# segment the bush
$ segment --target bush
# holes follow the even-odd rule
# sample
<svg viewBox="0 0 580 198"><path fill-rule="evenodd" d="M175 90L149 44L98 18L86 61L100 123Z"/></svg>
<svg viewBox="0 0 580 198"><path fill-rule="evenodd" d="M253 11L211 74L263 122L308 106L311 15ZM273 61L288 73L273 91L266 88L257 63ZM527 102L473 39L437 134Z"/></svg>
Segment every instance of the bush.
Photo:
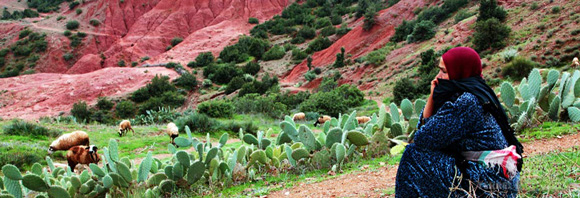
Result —
<svg viewBox="0 0 580 198"><path fill-rule="evenodd" d="M183 74L178 78L173 81L173 82L175 85L183 88L189 91L195 90L195 87L196 89L198 83L196 78L195 76L188 72L187 72Z"/></svg>
<svg viewBox="0 0 580 198"><path fill-rule="evenodd" d="M64 61L68 61L74 58L74 55L71 53L65 53L63 56L63 58L66 60Z"/></svg>
<svg viewBox="0 0 580 198"><path fill-rule="evenodd" d="M230 94L241 88L246 82L243 77L235 77L228 83L226 88L225 90L225 94Z"/></svg>
<svg viewBox="0 0 580 198"><path fill-rule="evenodd" d="M207 115L195 112L182 117L181 117L174 121L174 122L182 132L186 131L184 130L185 126L188 126L192 132L195 132L206 133L213 130L213 129L218 127L219 123L214 119L208 117Z"/></svg>
<svg viewBox="0 0 580 198"><path fill-rule="evenodd" d="M473 42L475 46L475 50L480 52L486 50L490 48L495 49L503 48L506 44L506 40L509 36L511 29L507 26L503 24L496 18L493 18L485 21L481 21L476 23L475 31L473 37Z"/></svg>
<svg viewBox="0 0 580 198"><path fill-rule="evenodd" d="M185 102L185 97L176 91L167 91L169 92L164 92L160 95L156 95L140 105L139 108L139 113L141 114L145 114L147 110L153 110L158 109L164 107L170 107L174 108L179 107Z"/></svg>
<svg viewBox="0 0 580 198"><path fill-rule="evenodd" d="M78 1L74 1L69 4L69 9L71 10L78 6L80 3Z"/></svg>
<svg viewBox="0 0 580 198"><path fill-rule="evenodd" d="M344 102L344 98L343 98L336 92L319 92L312 95L305 101L299 105L300 112L317 112L324 115L329 115L337 118L340 113L344 113L349 109Z"/></svg>
<svg viewBox="0 0 580 198"><path fill-rule="evenodd" d="M294 37L293 40L292 38L290 42L293 44L298 44L306 42L304 41L306 40L302 37L300 36L296 36L298 37Z"/></svg>
<svg viewBox="0 0 580 198"><path fill-rule="evenodd" d="M316 37L316 33L314 28L308 26L304 26L303 28L298 31L297 36L298 37L302 37L304 39L311 39L315 37Z"/></svg>
<svg viewBox="0 0 580 198"><path fill-rule="evenodd" d="M125 67L126 65L125 66L125 61L123 60L119 60L117 63L117 65L121 67Z"/></svg>
<svg viewBox="0 0 580 198"><path fill-rule="evenodd" d="M150 59L150 57L146 56L144 57L143 57L139 60L142 62L146 61Z"/></svg>
<svg viewBox="0 0 580 198"><path fill-rule="evenodd" d="M283 104L287 106L288 109L296 109L302 102L306 100L310 97L310 93L308 92L303 91L295 94L290 94L292 93L287 92L283 94L277 94L276 97L275 101Z"/></svg>
<svg viewBox="0 0 580 198"><path fill-rule="evenodd" d="M29 29L25 29L21 31L20 31L19 35L19 39L25 38L26 37L31 33L33 32Z"/></svg>
<svg viewBox="0 0 580 198"><path fill-rule="evenodd" d="M233 117L234 107L231 102L223 100L209 100L211 101L206 101L201 103L197 106L198 112L201 113L205 114L211 117L218 118L229 118Z"/></svg>
<svg viewBox="0 0 580 198"><path fill-rule="evenodd" d="M537 2L533 2L530 7L531 10L535 10L538 9L538 5Z"/></svg>
<svg viewBox="0 0 580 198"><path fill-rule="evenodd" d="M72 35L72 32L69 30L65 30L63 34L64 34L64 36L68 37Z"/></svg>
<svg viewBox="0 0 580 198"><path fill-rule="evenodd" d="M273 60L277 60L283 58L285 54L285 50L281 47L278 45L274 45L273 47L264 54L263 60L266 61Z"/></svg>
<svg viewBox="0 0 580 198"><path fill-rule="evenodd" d="M167 63L165 66L165 67L169 69L174 68L176 68L180 66L180 64L178 63L172 62Z"/></svg>
<svg viewBox="0 0 580 198"><path fill-rule="evenodd" d="M91 19L89 23L93 26L99 26L100 25L100 21L96 19Z"/></svg>
<svg viewBox="0 0 580 198"><path fill-rule="evenodd" d="M241 52L247 53L252 56L253 56L257 59L261 59L263 55L270 46L267 40L256 38L246 36L242 36L239 40L237 44L236 44ZM220 56L221 58L221 54L220 52ZM244 60L244 61L248 58L242 60Z"/></svg>
<svg viewBox="0 0 580 198"><path fill-rule="evenodd" d="M311 81L315 79L316 78L316 74L313 72L311 71L309 71L305 73L304 76L305 79L310 82Z"/></svg>
<svg viewBox="0 0 580 198"><path fill-rule="evenodd" d="M74 20L70 21L69 20L66 24L66 28L69 30L74 30L78 28L80 24L78 21Z"/></svg>
<svg viewBox="0 0 580 198"><path fill-rule="evenodd" d="M303 51L298 48L296 48L292 50L292 59L295 60L301 60L305 59L308 55L307 53Z"/></svg>
<svg viewBox="0 0 580 198"><path fill-rule="evenodd" d="M322 17L324 18L320 18L316 20L315 25L316 23L315 27L316 29L320 29L325 27L330 26L332 25L331 21L329 17Z"/></svg>
<svg viewBox="0 0 580 198"><path fill-rule="evenodd" d="M427 20L423 21L422 21L415 25L413 31L409 37L407 38L407 42L411 43L412 42L419 42L424 41L430 39L434 37L436 32L436 30L435 32L436 24L431 21Z"/></svg>
<svg viewBox="0 0 580 198"><path fill-rule="evenodd" d="M257 131L259 130L258 126L254 125L252 121L246 121L238 122L234 121L230 121L228 122L219 124L218 130L222 130L226 131L235 133L236 135L239 131L241 128L247 135L247 133L255 135L257 135Z"/></svg>
<svg viewBox="0 0 580 198"><path fill-rule="evenodd" d="M204 76L206 76L214 82L218 84L225 84L230 82L234 77L241 76L243 73L241 69L234 64L228 63L230 64L222 64L213 66L211 65L204 68Z"/></svg>
<svg viewBox="0 0 580 198"><path fill-rule="evenodd" d="M488 19L495 18L500 21L505 21L507 13L501 6L498 6L496 0L481 0L480 3L479 11L479 15L477 21L487 21Z"/></svg>
<svg viewBox="0 0 580 198"><path fill-rule="evenodd" d="M376 50L371 52L363 59L369 63L374 65L377 66L383 63L383 62L386 58L386 55L379 50Z"/></svg>
<svg viewBox="0 0 580 198"><path fill-rule="evenodd" d="M407 35L411 34L413 32L416 22L414 21L406 21L404 20L399 26L395 28L395 33L390 39L390 41L397 42L404 41L407 39Z"/></svg>
<svg viewBox="0 0 580 198"><path fill-rule="evenodd" d="M468 9L464 9L462 10L461 10L455 15L454 19L455 23L459 23L460 21L464 21L463 20L468 18L474 15L476 13L472 13L467 10Z"/></svg>
<svg viewBox="0 0 580 198"><path fill-rule="evenodd" d="M341 36L347 34L351 29L347 27L348 26L344 23L342 24L341 25L341 26L336 32L337 35Z"/></svg>
<svg viewBox="0 0 580 198"><path fill-rule="evenodd" d="M91 120L102 124L115 124L115 120L111 114L109 110L99 110L92 113L91 118Z"/></svg>
<svg viewBox="0 0 580 198"><path fill-rule="evenodd" d="M271 78L269 75L264 75L266 76L262 77L262 81L255 80L251 82L247 83L244 84L238 94L239 97L246 95L246 94L257 93L261 95L265 93L270 89L273 87L278 85L278 78L275 76Z"/></svg>
<svg viewBox="0 0 580 198"><path fill-rule="evenodd" d="M96 106L99 110L110 110L115 104L111 101L105 97L99 97Z"/></svg>
<svg viewBox="0 0 580 198"><path fill-rule="evenodd" d="M344 99L346 107L356 107L361 105L364 100L364 93L357 88L356 86L348 84L343 84L335 90L332 90L336 92L337 92L339 96L340 96Z"/></svg>
<svg viewBox="0 0 580 198"><path fill-rule="evenodd" d="M46 146L38 143L31 144L27 143L21 143L3 142L0 146L0 167L7 164L11 164L16 166L20 168L20 170L26 170L35 163L44 161L44 156L46 156Z"/></svg>
<svg viewBox="0 0 580 198"><path fill-rule="evenodd" d="M237 45L230 45L232 46L227 46L220 52L219 59L220 59L225 62L228 63L230 62L239 63L243 62L248 59L248 54L247 54L240 50L239 49Z"/></svg>
<svg viewBox="0 0 580 198"><path fill-rule="evenodd" d="M254 93L252 94L248 94L237 98L236 100L232 101L236 111L236 113L241 114L246 114L250 113L263 114L270 117L278 119L283 117L287 112L287 106L281 102L277 102L277 96L270 95L263 97L259 94Z"/></svg>
<svg viewBox="0 0 580 198"><path fill-rule="evenodd" d="M171 39L170 43L172 47L176 46L177 45L183 41L183 38L179 37L173 37L175 38Z"/></svg>
<svg viewBox="0 0 580 198"><path fill-rule="evenodd" d="M49 130L49 129L42 126L27 122L23 120L15 119L15 121L14 119L10 125L8 125L4 126L4 134L7 135L30 136L37 138L41 138L43 139L46 137L57 137L61 135L61 131Z"/></svg>
<svg viewBox="0 0 580 198"><path fill-rule="evenodd" d="M508 76L514 80L520 80L525 77L530 73L533 68L537 66L537 63L534 62L526 58L521 56L517 56L504 68L502 70L502 75L504 76Z"/></svg>
<svg viewBox="0 0 580 198"><path fill-rule="evenodd" d="M551 9L552 14L558 14L560 12L561 8L559 6L556 6L552 7L552 11Z"/></svg>
<svg viewBox="0 0 580 198"><path fill-rule="evenodd" d="M75 11L77 15L79 15L83 12L82 9L78 8L80 9L76 9L76 11Z"/></svg>
<svg viewBox="0 0 580 198"><path fill-rule="evenodd" d="M369 31L374 25L376 23L375 18L377 14L375 8L371 7L370 8L369 7L364 15L365 19L364 18L363 28L365 31Z"/></svg>
<svg viewBox="0 0 580 198"><path fill-rule="evenodd" d="M318 37L313 41L309 43L308 50L312 52L320 51L329 47L332 43L328 38L324 37Z"/></svg>
<svg viewBox="0 0 580 198"><path fill-rule="evenodd" d="M202 52L196 57L195 62L195 67L204 67L212 63L213 63L215 58L211 52ZM192 67L188 65L190 64L187 65L190 67Z"/></svg>
<svg viewBox="0 0 580 198"><path fill-rule="evenodd" d="M152 80L151 83L148 84L144 87L143 87L132 93L130 99L135 102L143 102L147 100L152 96L158 96L165 92L171 91L175 91L177 90L174 86L169 83L169 77L167 76L160 76L156 75Z"/></svg>
<svg viewBox="0 0 580 198"><path fill-rule="evenodd" d="M202 83L202 86L207 88L212 86L213 84L213 82L209 79L204 79Z"/></svg>
<svg viewBox="0 0 580 198"><path fill-rule="evenodd" d="M259 72L261 68L259 64L260 63L254 62L248 62L243 68L243 73L246 73L251 75L255 75Z"/></svg>
<svg viewBox="0 0 580 198"><path fill-rule="evenodd" d="M259 24L259 20L256 18L250 17L248 20L249 23L252 24Z"/></svg>
<svg viewBox="0 0 580 198"><path fill-rule="evenodd" d="M321 30L321 35L326 37L329 36L330 36L336 33L336 28L333 26L329 26L324 28Z"/></svg>
<svg viewBox="0 0 580 198"><path fill-rule="evenodd" d="M24 19L25 18L31 18L38 17L39 15L39 13L33 10L29 9L25 9L23 12Z"/></svg>
<svg viewBox="0 0 580 198"><path fill-rule="evenodd" d="M85 122L90 122L91 113L88 108L88 106L84 101L80 101L78 102L73 104L73 108L71 110L71 115L75 117L78 120L76 121Z"/></svg>
<svg viewBox="0 0 580 198"><path fill-rule="evenodd" d="M394 88L393 89L394 102L398 105L400 105L400 102L404 99L408 99L412 101L413 99L417 98L416 89L418 89L414 86L414 82L413 82L407 78L401 78L403 79L397 81Z"/></svg>

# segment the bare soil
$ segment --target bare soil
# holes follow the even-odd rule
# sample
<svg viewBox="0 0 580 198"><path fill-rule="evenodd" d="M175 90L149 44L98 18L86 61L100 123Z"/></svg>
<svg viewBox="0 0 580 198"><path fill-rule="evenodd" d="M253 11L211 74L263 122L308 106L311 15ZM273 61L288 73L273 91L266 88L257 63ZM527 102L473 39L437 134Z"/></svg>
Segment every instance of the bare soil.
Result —
<svg viewBox="0 0 580 198"><path fill-rule="evenodd" d="M387 192L394 189L395 185L396 174L398 166L387 165L375 170L369 170L356 173L342 175L335 178L315 183L303 182L290 189L285 189L271 193L268 197L390 197ZM530 142L524 144L525 152L524 157L543 154L556 151L559 152L580 145L580 133L569 135L565 135L557 138L537 140Z"/></svg>

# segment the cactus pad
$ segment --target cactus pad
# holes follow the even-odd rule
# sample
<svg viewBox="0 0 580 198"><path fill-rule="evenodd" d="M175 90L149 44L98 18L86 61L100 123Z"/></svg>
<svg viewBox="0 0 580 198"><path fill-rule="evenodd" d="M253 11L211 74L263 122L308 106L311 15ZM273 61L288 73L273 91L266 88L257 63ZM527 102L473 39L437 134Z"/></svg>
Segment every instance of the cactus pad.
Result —
<svg viewBox="0 0 580 198"><path fill-rule="evenodd" d="M350 142L355 145L360 146L368 145L369 143L368 139L367 138L364 134L357 131L350 131L349 133L348 131L347 137Z"/></svg>
<svg viewBox="0 0 580 198"><path fill-rule="evenodd" d="M307 149L312 151L316 149L316 141L315 137L313 133L309 128L304 125L301 125L299 129L299 136L300 142L302 142Z"/></svg>
<svg viewBox="0 0 580 198"><path fill-rule="evenodd" d="M63 188L59 186L51 186L49 190L48 189L48 194L50 198L70 198L70 196L67 191Z"/></svg>
<svg viewBox="0 0 580 198"><path fill-rule="evenodd" d="M413 114L413 105L410 100L406 99L405 99L401 101L401 109L404 116L407 120L410 119Z"/></svg>
<svg viewBox="0 0 580 198"><path fill-rule="evenodd" d="M309 153L306 149L301 148L294 150L292 153L292 158L296 160L299 160L303 158L307 158L309 157Z"/></svg>
<svg viewBox="0 0 580 198"><path fill-rule="evenodd" d="M2 173L8 178L12 180L20 180L23 178L19 170L16 166L9 164L7 164L2 167Z"/></svg>
<svg viewBox="0 0 580 198"><path fill-rule="evenodd" d="M327 148L331 148L333 144L337 142L340 143L342 138L342 133L343 133L341 129L339 128L334 128L332 129L331 129L326 137L326 144L325 144Z"/></svg>
<svg viewBox="0 0 580 198"><path fill-rule="evenodd" d="M43 179L36 175L32 174L30 175L25 175L23 178L22 185L28 189L40 192L44 192L48 191L50 187L49 186Z"/></svg>
<svg viewBox="0 0 580 198"><path fill-rule="evenodd" d="M111 188L113 184L113 180L112 177L109 176L109 175L105 175L107 176L103 177L103 186L107 189Z"/></svg>

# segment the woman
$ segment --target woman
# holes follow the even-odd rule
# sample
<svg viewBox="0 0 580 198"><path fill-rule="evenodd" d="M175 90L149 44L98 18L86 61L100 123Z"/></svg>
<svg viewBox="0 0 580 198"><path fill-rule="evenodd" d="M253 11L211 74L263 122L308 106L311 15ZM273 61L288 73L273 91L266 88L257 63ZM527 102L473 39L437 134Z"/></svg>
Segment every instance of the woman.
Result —
<svg viewBox="0 0 580 198"><path fill-rule="evenodd" d="M487 85L480 75L482 71L480 57L473 49L465 47L458 47L450 50L442 56L439 65L440 72L431 84L431 93L422 114L413 143L407 146L400 162L396 180L396 197L463 197L467 196L486 197L516 197L518 190L519 172L522 164L521 155L523 148L514 135L513 130L509 125L506 114L492 89Z"/></svg>

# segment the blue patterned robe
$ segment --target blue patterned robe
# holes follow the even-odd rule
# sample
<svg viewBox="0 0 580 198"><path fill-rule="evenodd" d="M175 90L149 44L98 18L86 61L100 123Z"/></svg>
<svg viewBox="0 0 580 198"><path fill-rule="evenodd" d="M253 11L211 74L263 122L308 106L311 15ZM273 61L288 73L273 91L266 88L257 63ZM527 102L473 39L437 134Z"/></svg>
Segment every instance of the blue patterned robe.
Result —
<svg viewBox="0 0 580 198"><path fill-rule="evenodd" d="M450 191L450 187L458 187L469 192L470 186L478 190L474 193L479 197L517 197L519 174L507 180L499 167L490 167L486 168L482 165L474 162L468 162L466 170L469 181L464 177L461 181L459 176L464 176L455 165L455 158L443 151L448 149L464 151L499 150L508 146L499 126L492 115L484 111L476 96L470 93L464 93L454 102L447 102L440 108L436 114L426 119L418 124L419 128L414 139L414 143L407 145L399 165L396 181L396 197L448 197L452 192L451 197L463 197L468 196L461 190Z"/></svg>

